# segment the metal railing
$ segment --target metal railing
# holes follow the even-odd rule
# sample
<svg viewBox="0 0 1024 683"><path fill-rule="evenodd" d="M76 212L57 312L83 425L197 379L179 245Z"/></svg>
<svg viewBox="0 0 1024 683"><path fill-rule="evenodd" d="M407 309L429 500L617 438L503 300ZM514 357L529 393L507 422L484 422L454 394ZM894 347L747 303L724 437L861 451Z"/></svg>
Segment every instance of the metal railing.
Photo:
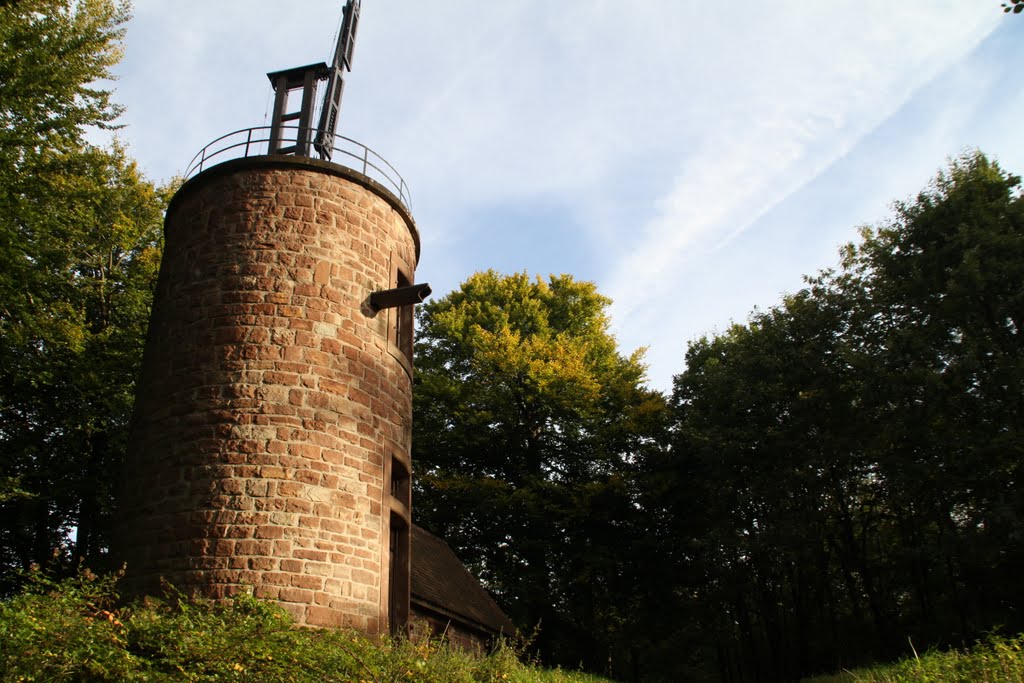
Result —
<svg viewBox="0 0 1024 683"><path fill-rule="evenodd" d="M335 134L333 138L332 153L330 161L360 173L380 183L395 195L407 210L411 212L411 200L408 187L402 177L389 162L369 148L354 140ZM185 180L211 166L232 159L269 155L271 126L261 126L242 129L223 135L207 145L195 155L184 174ZM295 145L299 126L281 126L283 139L279 142L283 148ZM317 130L310 128L310 141L316 137ZM307 146L312 152L312 142Z"/></svg>

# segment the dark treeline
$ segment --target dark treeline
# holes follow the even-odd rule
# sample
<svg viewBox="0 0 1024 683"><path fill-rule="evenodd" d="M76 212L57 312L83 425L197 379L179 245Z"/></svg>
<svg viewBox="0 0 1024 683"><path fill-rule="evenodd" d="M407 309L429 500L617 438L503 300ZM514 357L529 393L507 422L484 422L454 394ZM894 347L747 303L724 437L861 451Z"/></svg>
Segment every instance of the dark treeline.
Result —
<svg viewBox="0 0 1024 683"><path fill-rule="evenodd" d="M897 204L892 220L843 249L839 266L808 279L806 288L720 335L693 342L670 399L643 390L638 357L621 358L608 334L603 301L590 287L561 277L532 283L525 277L478 273L457 292L422 308L418 367L415 461L421 472L416 509L420 521L446 536L478 570L522 627L539 626L535 641L541 656L554 663L585 666L623 679L777 681L907 654L908 648L968 644L995 627L1021 631L1024 564L1021 485L1024 358L1020 332L1024 314L1024 211L1016 179L977 152L957 160L913 201Z"/></svg>
<svg viewBox="0 0 1024 683"><path fill-rule="evenodd" d="M115 502L114 484L123 455L134 397L134 378L139 366L162 244L162 214L167 194L144 179L121 145L101 147L87 143L87 131L115 127L120 108L113 103L111 91L100 86L120 57L127 10L125 3L101 0L22 0L0 4L0 570L0 593L10 589L14 570L35 564L65 570L82 558L94 563L104 555Z"/></svg>
<svg viewBox="0 0 1024 683"><path fill-rule="evenodd" d="M621 680L776 681L886 658L929 647L968 643L993 628L1023 631L1024 505L1020 482L1024 388L1024 236L1019 181L977 152L956 161L916 199L897 206L892 219L844 250L839 266L808 279L806 288L723 333L691 343L670 397L645 388L642 354L622 355L609 331L608 299L574 278L478 273L419 312L415 397L416 520L447 539L527 634L542 661L608 673ZM119 111L99 86L119 57L126 6L107 0L22 0L0 8L0 593L12 590L21 569L40 564L59 574L104 565L142 346L161 248L161 216L169 192L145 180L122 148L87 145L86 130L114 125Z"/></svg>
<svg viewBox="0 0 1024 683"><path fill-rule="evenodd" d="M1021 577L1024 573L1021 472L1024 461L1024 358L1021 334L1024 312L1024 210L1017 182L979 153L958 160L913 202L897 205L893 220L844 250L840 268L809 280L807 288L718 337L693 343L687 354L687 369L674 382L672 445L647 475L674 484L686 495L651 502L683 550L675 560L685 597L678 606L707 627L704 649L715 654L723 680L781 680L908 652L908 637L918 647L969 643L994 627L1023 630Z"/></svg>

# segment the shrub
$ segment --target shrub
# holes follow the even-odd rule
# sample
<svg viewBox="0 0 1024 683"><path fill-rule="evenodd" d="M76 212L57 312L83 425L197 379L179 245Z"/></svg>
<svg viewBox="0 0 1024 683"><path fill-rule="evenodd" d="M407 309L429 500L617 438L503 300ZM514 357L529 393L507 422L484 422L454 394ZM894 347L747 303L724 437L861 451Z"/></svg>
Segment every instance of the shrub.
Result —
<svg viewBox="0 0 1024 683"><path fill-rule="evenodd" d="M449 647L445 641L371 638L357 632L298 628L282 608L245 594L217 603L190 598L170 589L162 599L150 598L120 608L115 576L99 577L87 571L58 584L35 572L22 593L0 604L0 680L16 682L41 681L104 681L161 683L230 681L234 683L284 681L292 683L413 681L428 683L600 683L600 679L572 672L544 671L520 663L515 648L502 641L485 657Z"/></svg>
<svg viewBox="0 0 1024 683"><path fill-rule="evenodd" d="M930 683L935 682L990 683L1024 683L1024 633L1015 637L990 636L986 641L978 643L969 650L931 651L921 657L913 656L892 664L845 672L840 674L806 679L805 683Z"/></svg>
<svg viewBox="0 0 1024 683"><path fill-rule="evenodd" d="M37 573L33 575L22 593L0 604L0 679L7 681L122 681L146 680L135 677L140 663L127 649L127 630L116 609L115 577L98 577L85 571L78 576L58 584Z"/></svg>

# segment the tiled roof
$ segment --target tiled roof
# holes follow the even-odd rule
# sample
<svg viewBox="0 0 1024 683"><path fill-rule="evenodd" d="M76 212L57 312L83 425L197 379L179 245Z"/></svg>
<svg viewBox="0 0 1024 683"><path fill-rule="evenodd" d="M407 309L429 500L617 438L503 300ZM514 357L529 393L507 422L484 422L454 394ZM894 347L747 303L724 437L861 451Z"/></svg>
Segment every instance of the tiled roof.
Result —
<svg viewBox="0 0 1024 683"><path fill-rule="evenodd" d="M513 634L516 628L479 582L462 563L445 541L413 524L411 539L411 582L412 602L465 622L467 626L495 634Z"/></svg>

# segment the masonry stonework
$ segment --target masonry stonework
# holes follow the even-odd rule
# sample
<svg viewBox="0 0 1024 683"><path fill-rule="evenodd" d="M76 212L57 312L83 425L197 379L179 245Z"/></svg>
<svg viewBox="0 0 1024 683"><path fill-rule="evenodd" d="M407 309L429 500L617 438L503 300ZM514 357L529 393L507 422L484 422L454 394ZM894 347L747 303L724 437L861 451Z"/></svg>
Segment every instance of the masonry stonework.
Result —
<svg viewBox="0 0 1024 683"><path fill-rule="evenodd" d="M302 624L353 627L372 633L388 628L389 538L396 509L388 479L394 461L411 473L411 362L400 339L402 309L385 309L374 315L365 307L369 293L413 281L420 243L411 217L393 195L366 177L333 164L295 157L270 156L235 160L207 170L186 183L172 201L165 222L166 243L140 382L124 483L117 550L127 564L126 585L135 592L156 592L162 578L184 591L218 599L245 589L280 603ZM398 506L406 524L410 512Z"/></svg>

